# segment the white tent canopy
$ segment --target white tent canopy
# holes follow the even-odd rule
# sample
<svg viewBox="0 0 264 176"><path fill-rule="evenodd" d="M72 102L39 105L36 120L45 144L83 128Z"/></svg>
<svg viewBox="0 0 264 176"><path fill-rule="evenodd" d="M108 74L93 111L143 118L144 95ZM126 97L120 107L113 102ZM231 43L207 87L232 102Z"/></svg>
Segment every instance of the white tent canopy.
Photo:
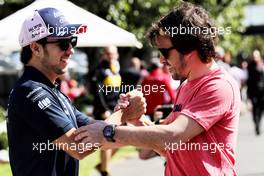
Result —
<svg viewBox="0 0 264 176"><path fill-rule="evenodd" d="M36 0L35 2L5 18L0 21L0 27L1 31L0 36L0 49L17 50L20 48L18 41L18 36L23 22L25 18L32 14L34 10L47 7L52 7L56 8L62 12L70 22L75 23L87 24L87 32L84 34L80 34L78 41L78 47L100 47L112 45L121 46L134 46L140 48L142 47L142 43L138 42L134 34L128 32L93 14L85 10L66 0Z"/></svg>

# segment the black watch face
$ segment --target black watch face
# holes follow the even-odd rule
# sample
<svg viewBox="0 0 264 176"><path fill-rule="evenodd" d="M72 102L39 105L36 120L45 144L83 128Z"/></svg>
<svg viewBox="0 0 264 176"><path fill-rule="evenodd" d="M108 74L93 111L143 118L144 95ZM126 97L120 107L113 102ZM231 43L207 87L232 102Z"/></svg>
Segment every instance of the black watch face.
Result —
<svg viewBox="0 0 264 176"><path fill-rule="evenodd" d="M113 130L111 126L107 126L104 131L105 138L106 137L112 137L112 134Z"/></svg>
<svg viewBox="0 0 264 176"><path fill-rule="evenodd" d="M103 131L103 133L104 137L108 140L106 141L115 142L115 140L113 138L115 134L115 126L113 125L109 125L105 127Z"/></svg>

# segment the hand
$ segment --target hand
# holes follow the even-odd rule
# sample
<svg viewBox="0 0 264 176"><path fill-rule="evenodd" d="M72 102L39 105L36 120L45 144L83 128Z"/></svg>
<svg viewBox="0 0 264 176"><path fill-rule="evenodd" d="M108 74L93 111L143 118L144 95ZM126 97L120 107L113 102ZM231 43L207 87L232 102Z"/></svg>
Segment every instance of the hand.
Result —
<svg viewBox="0 0 264 176"><path fill-rule="evenodd" d="M75 138L74 138L76 142L93 145L94 146L99 146L103 145L106 141L103 135L103 130L107 123L103 121L96 121L95 123L91 124L78 128L75 132Z"/></svg>
<svg viewBox="0 0 264 176"><path fill-rule="evenodd" d="M129 96L131 95L125 94L120 94L119 98L120 98L118 101L117 105L115 106L114 111L115 112L121 109L125 109L129 104Z"/></svg>
<svg viewBox="0 0 264 176"><path fill-rule="evenodd" d="M146 110L146 101L144 97L143 96L142 92L135 90L132 91L127 93L126 96L127 99L123 98L123 100L125 100L129 99L129 103L127 107L122 109L123 114L122 117L122 121L127 121L136 120L140 119L141 116L145 114ZM124 106L126 101L122 101Z"/></svg>
<svg viewBox="0 0 264 176"><path fill-rule="evenodd" d="M158 120L162 119L163 115L163 113L164 112L160 111L157 110L163 106L159 105L155 108L153 116L154 120L154 121L158 121Z"/></svg>

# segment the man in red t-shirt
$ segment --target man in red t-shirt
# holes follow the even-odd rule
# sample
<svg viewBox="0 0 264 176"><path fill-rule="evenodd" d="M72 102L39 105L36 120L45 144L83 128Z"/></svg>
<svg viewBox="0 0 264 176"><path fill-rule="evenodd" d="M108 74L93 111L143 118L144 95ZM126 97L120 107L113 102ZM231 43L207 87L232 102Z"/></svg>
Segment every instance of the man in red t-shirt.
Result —
<svg viewBox="0 0 264 176"><path fill-rule="evenodd" d="M111 128L104 122L94 124L79 128L75 140L82 140L82 142L100 142L104 148L119 145L133 145L139 147L153 149L166 157L167 162L165 172L165 176L170 176L199 175L203 176L210 175L216 176L225 175L231 176L236 174L234 166L235 162L235 157L234 155L237 137L239 113L240 113L240 93L238 85L232 77L225 71L218 67L214 60L215 56L215 40L216 38L215 27L208 14L202 7L191 4L184 1L181 5L155 23L149 31L148 36L153 46L157 47L163 56L159 60L168 67L173 78L179 80L185 80L177 90L173 111L163 124L139 127L123 126L114 126ZM129 103L129 96L123 96L122 101L118 104L119 108L125 108ZM110 138L113 142L108 142Z"/></svg>

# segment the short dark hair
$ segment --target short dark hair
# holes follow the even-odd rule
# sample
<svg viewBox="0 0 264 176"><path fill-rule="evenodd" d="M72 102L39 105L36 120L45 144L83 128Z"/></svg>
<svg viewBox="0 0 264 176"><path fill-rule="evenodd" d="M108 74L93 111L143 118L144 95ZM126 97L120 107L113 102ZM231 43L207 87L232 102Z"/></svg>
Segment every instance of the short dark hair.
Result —
<svg viewBox="0 0 264 176"><path fill-rule="evenodd" d="M30 47L30 45L26 45L28 46L24 46L21 51L20 55L20 59L21 61L24 65L28 64L28 63L30 60L32 56L32 51ZM44 45L43 41L47 40L45 39L47 38L44 38L36 42L39 43L44 47Z"/></svg>
<svg viewBox="0 0 264 176"><path fill-rule="evenodd" d="M213 59L216 55L214 47L215 47L217 40L217 34L212 30L216 30L214 23L210 18L206 10L201 7L187 2L182 2L178 7L173 10L167 15L163 17L155 23L152 26L148 31L147 37L153 46L155 46L157 36L161 36L164 35L169 37L173 45L180 53L185 54L190 52L196 49L203 63L207 63ZM185 34L179 33L179 29L182 29L185 28ZM174 33L173 29L177 29L177 33L175 35Z"/></svg>
<svg viewBox="0 0 264 176"><path fill-rule="evenodd" d="M26 45L28 46L23 47L21 52L20 55L21 62L25 65L28 63L32 56L32 52L30 46L31 45Z"/></svg>

